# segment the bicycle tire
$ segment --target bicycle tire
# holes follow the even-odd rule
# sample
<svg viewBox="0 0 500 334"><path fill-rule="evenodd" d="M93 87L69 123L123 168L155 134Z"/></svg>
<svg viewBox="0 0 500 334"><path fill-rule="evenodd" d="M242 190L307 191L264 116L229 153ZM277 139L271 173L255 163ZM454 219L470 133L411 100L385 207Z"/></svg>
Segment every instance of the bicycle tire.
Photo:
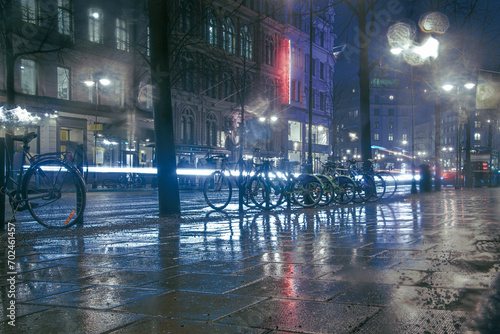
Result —
<svg viewBox="0 0 500 334"><path fill-rule="evenodd" d="M356 195L357 195L354 199L355 202L361 202L368 201L375 191L375 185L372 178L365 174L360 174L362 175L357 176L354 181L356 184Z"/></svg>
<svg viewBox="0 0 500 334"><path fill-rule="evenodd" d="M320 179L313 175L307 175L301 175L293 181L292 186L292 197L295 203L296 203L302 207L308 208L313 207L318 204L321 199L323 190L323 185Z"/></svg>
<svg viewBox="0 0 500 334"><path fill-rule="evenodd" d="M381 176L384 180L386 185L386 190L383 198L387 199L390 198L396 193L398 184L396 179L392 173L388 172L378 172L377 174Z"/></svg>
<svg viewBox="0 0 500 334"><path fill-rule="evenodd" d="M206 203L213 209L218 211L222 210L227 207L231 199L232 195L232 185L228 177L223 172L219 171L215 171L208 176L205 180L203 186L203 193Z"/></svg>
<svg viewBox="0 0 500 334"><path fill-rule="evenodd" d="M372 194L368 199L368 201L376 201L383 197L385 193L386 189L386 185L384 180L380 175L374 174L373 175L369 175L373 182L374 186L372 193Z"/></svg>
<svg viewBox="0 0 500 334"><path fill-rule="evenodd" d="M356 184L350 177L338 175L335 179L336 186L335 190L334 199L336 203L341 204L347 204L353 201L356 195Z"/></svg>
<svg viewBox="0 0 500 334"><path fill-rule="evenodd" d="M23 198L32 217L41 225L48 228L68 228L79 222L83 222L83 218L86 202L86 189L81 173L77 172L76 167L56 158L40 160L29 168L23 178L21 192Z"/></svg>
<svg viewBox="0 0 500 334"><path fill-rule="evenodd" d="M334 201L335 193L335 186L331 178L325 175L317 175L317 176L320 180L322 182L323 186L322 196L320 200L317 204L320 206L324 207L329 205Z"/></svg>
<svg viewBox="0 0 500 334"><path fill-rule="evenodd" d="M261 172L251 177L248 184L248 190L251 201L258 207L261 209L273 209L280 205L284 202L284 184L282 179L278 177L276 173L272 172Z"/></svg>

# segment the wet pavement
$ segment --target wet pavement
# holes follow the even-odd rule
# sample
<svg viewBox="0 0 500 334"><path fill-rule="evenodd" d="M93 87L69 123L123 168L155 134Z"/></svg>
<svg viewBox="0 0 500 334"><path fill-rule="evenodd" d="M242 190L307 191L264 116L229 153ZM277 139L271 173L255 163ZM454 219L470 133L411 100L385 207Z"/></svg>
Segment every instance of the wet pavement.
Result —
<svg viewBox="0 0 500 334"><path fill-rule="evenodd" d="M381 202L304 210L279 210L267 213L250 211L240 216L234 203L223 213L209 211L198 192L183 192L183 216L179 218L159 218L154 191L113 194L106 192L90 192L84 227L65 230L47 230L22 215L12 227L14 233L2 232L0 256L1 320L0 333L440 333L500 333L500 261L500 188L459 190L449 188L437 193L398 196Z"/></svg>

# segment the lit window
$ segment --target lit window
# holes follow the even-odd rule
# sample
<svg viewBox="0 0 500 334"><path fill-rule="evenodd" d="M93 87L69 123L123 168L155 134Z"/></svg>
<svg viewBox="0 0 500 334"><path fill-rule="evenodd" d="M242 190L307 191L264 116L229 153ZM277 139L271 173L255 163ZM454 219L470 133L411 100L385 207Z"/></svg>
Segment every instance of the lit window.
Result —
<svg viewBox="0 0 500 334"><path fill-rule="evenodd" d="M302 127L301 123L296 121L289 121L288 124L288 139L289 141L300 142L302 141L301 131Z"/></svg>
<svg viewBox="0 0 500 334"><path fill-rule="evenodd" d="M37 24L38 20L38 1L36 0L21 0L21 17L24 22L27 22L33 24Z"/></svg>
<svg viewBox="0 0 500 334"><path fill-rule="evenodd" d="M479 141L481 140L481 134L476 132L474 135L474 140Z"/></svg>
<svg viewBox="0 0 500 334"><path fill-rule="evenodd" d="M103 19L102 10L94 8L90 8L88 13L89 13L88 19L88 23L89 41L96 43L103 43L103 32L102 28L103 24Z"/></svg>
<svg viewBox="0 0 500 334"><path fill-rule="evenodd" d="M217 24L215 19L211 13L210 12L207 16L206 23L206 37L209 44L216 46L218 43Z"/></svg>
<svg viewBox="0 0 500 334"><path fill-rule="evenodd" d="M125 51L129 51L129 36L127 28L127 24L125 20L116 18L116 37L117 49L120 50Z"/></svg>
<svg viewBox="0 0 500 334"><path fill-rule="evenodd" d="M72 21L72 11L71 0L58 0L58 32L63 35L70 36L72 35L73 28Z"/></svg>
<svg viewBox="0 0 500 334"><path fill-rule="evenodd" d="M70 98L70 70L66 68L58 67L57 68L57 72L58 98L60 99L69 100Z"/></svg>
<svg viewBox="0 0 500 334"><path fill-rule="evenodd" d="M388 135L388 139L389 141L393 141L394 139L394 134L393 133L389 133Z"/></svg>
<svg viewBox="0 0 500 334"><path fill-rule="evenodd" d="M379 133L374 133L374 141L379 141L380 139Z"/></svg>
<svg viewBox="0 0 500 334"><path fill-rule="evenodd" d="M21 72L21 89L23 93L32 95L36 95L36 66L35 61L26 59L21 59L21 64L20 68Z"/></svg>
<svg viewBox="0 0 500 334"><path fill-rule="evenodd" d="M222 30L223 36L222 35L223 42L223 46L224 50L230 53L235 53L235 42L234 29L230 19L226 19L226 20L223 24Z"/></svg>

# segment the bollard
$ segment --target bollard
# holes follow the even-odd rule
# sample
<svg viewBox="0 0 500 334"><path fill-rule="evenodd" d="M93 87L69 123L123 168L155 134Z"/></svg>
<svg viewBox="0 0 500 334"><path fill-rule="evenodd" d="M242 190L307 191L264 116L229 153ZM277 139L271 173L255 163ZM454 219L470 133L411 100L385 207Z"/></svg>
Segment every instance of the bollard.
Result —
<svg viewBox="0 0 500 334"><path fill-rule="evenodd" d="M420 192L431 192L432 190L432 177L429 165L422 164L421 166L420 164L420 179L419 183L420 187Z"/></svg>

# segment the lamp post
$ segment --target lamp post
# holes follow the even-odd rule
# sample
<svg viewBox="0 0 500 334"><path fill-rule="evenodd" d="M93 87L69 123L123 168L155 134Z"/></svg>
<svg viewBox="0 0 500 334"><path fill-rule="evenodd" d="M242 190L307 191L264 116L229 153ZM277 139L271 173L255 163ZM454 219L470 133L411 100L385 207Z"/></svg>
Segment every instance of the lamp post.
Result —
<svg viewBox="0 0 500 334"><path fill-rule="evenodd" d="M470 154L471 126L470 109L463 110L463 106L461 92L462 87L470 91L477 85L474 82L468 81L462 84L445 84L442 88L448 92L452 92L455 88L455 93L458 99L457 120L457 162L456 181L455 188L458 189L462 187L461 175L462 147L461 141L462 137L462 120L464 117L465 112L466 114L467 134L465 153L465 186L469 188L472 187L471 159Z"/></svg>
<svg viewBox="0 0 500 334"><path fill-rule="evenodd" d="M413 87L414 83L413 70L414 64L419 65L423 64L428 59L436 59L438 56L439 41L431 36L421 45L403 44L397 47L391 48L391 53L397 55L403 54L406 61L410 66L411 96L411 145L412 167L412 179L411 192L412 194L417 193L415 173L415 163L414 144L415 140L414 133L414 89ZM440 162L436 162L437 165Z"/></svg>
<svg viewBox="0 0 500 334"><path fill-rule="evenodd" d="M94 87L95 93L95 111L94 134L94 150L93 148L94 156L94 166L97 166L97 137L98 111L98 107L101 103L100 92L100 85L105 86L110 85L111 81L108 79L103 77L98 79L98 75L95 74L92 80L87 80L83 82L88 88ZM94 179L92 185L93 189L97 188L97 175L98 174L94 173ZM93 100L94 95L92 94L91 102L94 102Z"/></svg>

